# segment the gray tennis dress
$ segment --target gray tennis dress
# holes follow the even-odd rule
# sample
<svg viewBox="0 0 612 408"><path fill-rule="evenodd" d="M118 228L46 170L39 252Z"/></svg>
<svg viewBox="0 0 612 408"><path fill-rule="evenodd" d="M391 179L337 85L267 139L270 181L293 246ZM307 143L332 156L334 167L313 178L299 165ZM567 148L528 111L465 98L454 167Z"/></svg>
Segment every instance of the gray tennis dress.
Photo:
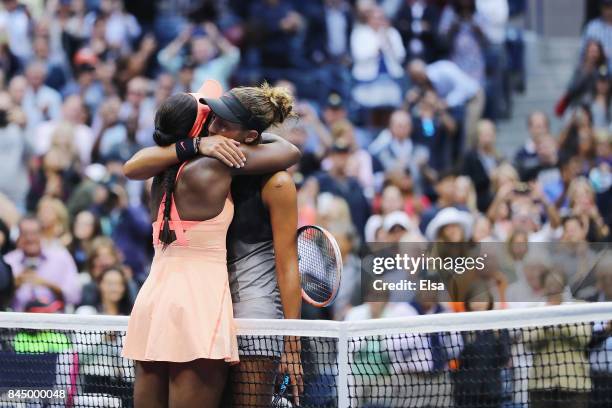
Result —
<svg viewBox="0 0 612 408"><path fill-rule="evenodd" d="M234 203L234 217L228 231L227 240L227 249L229 280L235 318L260 318L283 319L283 310L276 275L272 229L269 213L261 198L261 192L264 176L238 176L233 179L231 187L232 196Z"/></svg>

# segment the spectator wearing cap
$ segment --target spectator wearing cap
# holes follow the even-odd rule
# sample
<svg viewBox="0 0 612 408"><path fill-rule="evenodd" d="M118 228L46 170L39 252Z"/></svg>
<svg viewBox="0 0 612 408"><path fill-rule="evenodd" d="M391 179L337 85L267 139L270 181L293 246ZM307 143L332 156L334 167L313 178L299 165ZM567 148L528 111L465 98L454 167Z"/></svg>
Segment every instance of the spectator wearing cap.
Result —
<svg viewBox="0 0 612 408"><path fill-rule="evenodd" d="M17 249L4 256L5 261L11 266L15 277L16 291L13 306L14 311L24 311L27 303L35 300L44 302L61 301L65 305L75 305L79 303L81 295L81 288L76 267L72 258L66 249L59 247L46 248L42 247L41 224L37 219L32 217L24 217L19 224L20 235L17 244Z"/></svg>
<svg viewBox="0 0 612 408"><path fill-rule="evenodd" d="M161 66L169 72L175 73L181 70L182 65L186 63L193 65L193 78L190 86L190 90L198 89L205 79L214 79L221 83L223 89L229 89L229 79L240 60L240 51L227 40L213 23L206 23L205 28L206 35L196 35L193 27L187 26L181 34L172 42L158 53L157 59ZM188 60L182 55L183 48L189 43L191 53Z"/></svg>
<svg viewBox="0 0 612 408"><path fill-rule="evenodd" d="M608 59L607 67L612 67L612 0L600 0L601 16L591 21L586 27L583 33L582 38L583 49L585 49L589 40L596 40L601 43Z"/></svg>
<svg viewBox="0 0 612 408"><path fill-rule="evenodd" d="M359 183L355 178L348 176L346 172L347 164L350 154L350 148L348 144L341 140L335 142L328 157L330 161L330 167L327 172L320 172L316 174L313 179L318 185L319 192L328 192L341 197L345 199L349 206L352 220L360 236L363 236L365 224L370 214L370 206Z"/></svg>
<svg viewBox="0 0 612 408"><path fill-rule="evenodd" d="M99 60L96 54L89 48L83 48L77 51L73 59L74 69L74 77L62 90L62 95L65 97L75 94L79 95L83 99L83 103L93 112L97 111L105 95L102 82L98 78L96 74L96 67L103 67L103 62ZM102 68L99 72L103 72Z"/></svg>
<svg viewBox="0 0 612 408"><path fill-rule="evenodd" d="M406 169L410 171L415 183L415 188L418 192L422 190L421 179L421 168L427 164L430 156L430 151L424 146L418 145L412 140L413 126L411 116L404 110L399 109L394 111L390 118L388 127L382 131L372 143L369 148L370 154L377 160L383 173L397 169Z"/></svg>
<svg viewBox="0 0 612 408"><path fill-rule="evenodd" d="M349 116L347 108L347 101L337 92L331 92L327 97L322 112L322 121L329 130L338 122L349 120ZM360 147L367 148L372 140L371 134L359 126L358 128L355 128L355 137Z"/></svg>
<svg viewBox="0 0 612 408"><path fill-rule="evenodd" d="M28 122L28 129L34 130L41 122L58 119L61 115L61 103L62 105L61 95L55 90L44 84L47 76L47 71L45 65L40 62L32 62L27 67L25 72L28 85L24 97L22 107L26 114Z"/></svg>
<svg viewBox="0 0 612 408"><path fill-rule="evenodd" d="M386 215L383 220L383 228L385 232L386 242L396 243L403 242L420 242L424 240L413 220L405 213L402 211L395 211Z"/></svg>
<svg viewBox="0 0 612 408"><path fill-rule="evenodd" d="M449 207L440 210L427 226L425 233L426 238L432 242L461 243L471 239L473 223L473 218L471 214L453 207Z"/></svg>
<svg viewBox="0 0 612 408"><path fill-rule="evenodd" d="M380 7L374 7L367 13L366 24L357 25L352 31L350 40L353 63L352 75L356 82L353 88L353 97L360 106L368 108L381 107L398 107L402 100L400 87L397 81L403 77L402 65L406 56L406 52L400 34L389 22L383 11Z"/></svg>
<svg viewBox="0 0 612 408"><path fill-rule="evenodd" d="M469 177L473 182L476 190L478 210L482 212L486 211L492 201L491 178L494 171L501 162L502 158L500 154L496 151L496 129L494 123L488 120L481 120L478 125L476 146L467 153L463 159L462 168L461 172Z"/></svg>

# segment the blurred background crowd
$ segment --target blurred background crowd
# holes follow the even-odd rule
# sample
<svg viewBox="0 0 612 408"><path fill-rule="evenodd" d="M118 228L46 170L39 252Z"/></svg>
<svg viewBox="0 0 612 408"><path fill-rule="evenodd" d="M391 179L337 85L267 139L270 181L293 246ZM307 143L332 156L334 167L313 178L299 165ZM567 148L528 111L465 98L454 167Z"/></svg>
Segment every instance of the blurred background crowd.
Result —
<svg viewBox="0 0 612 408"><path fill-rule="evenodd" d="M299 224L319 224L329 229L339 241L345 266L339 297L333 308L317 310L304 306L303 318L347 320L565 303L575 301L612 301L612 259L593 244L609 242L612 219L612 151L611 124L612 0L591 1L574 75L560 87L558 104L540 107L524 118L524 130L512 136L522 145L516 152L500 152L496 141L497 123L512 116L513 95L527 88L523 34L516 22L526 10L526 0L199 0L1 0L0 15L0 235L0 310L128 315L152 259L148 182L126 180L121 165L142 147L151 146L156 107L171 94L197 89L203 79L214 78L227 87L268 82L291 89L298 119L276 131L302 150L301 163L289 169L298 187ZM516 267L509 275L500 271L499 264L491 261L458 303L444 304L429 292L393 301L363 302L360 255L374 243L497 242ZM586 391L593 389L593 407L609 406L612 376L612 327L604 323L551 337L541 356L567 346L592 351L571 355L576 382L557 384L558 372L540 372L547 386L576 394L573 406L583 406ZM474 359L483 346L510 347L511 341L484 333L485 337L465 341L463 360ZM479 376L497 382L486 386L501 393L500 371L508 362L510 349L488 353L505 358L481 363L497 367ZM561 266L541 243L569 243ZM552 109L562 120L561 132L553 132L548 114ZM532 378L522 391L537 391L540 383ZM433 343L422 344L418 350L436 352Z"/></svg>
<svg viewBox="0 0 612 408"><path fill-rule="evenodd" d="M526 10L524 0L317 0L309 1L271 0L242 1L2 0L0 17L0 246L4 259L0 281L1 307L16 310L117 314L127 314L152 260L148 182L126 180L121 165L142 147L151 146L156 107L172 93L194 90L206 78L214 78L226 87L267 82L292 90L298 119L276 131L302 150L301 162L290 170L299 189L299 224L321 224L330 230L340 243L346 270L340 297L333 310L304 312L305 317L336 319L378 317L386 313L361 302L359 254L372 242L568 242L575 244L610 241L612 166L610 62L612 58L612 1L601 1L584 29L583 44L575 72L554 110L564 120L561 134L552 134L547 105L527 116L519 150L505 157L496 147L497 123L512 114L512 95L526 88L522 31L512 23ZM612 300L609 266L596 275L599 260L586 269L596 278L580 299ZM543 289L544 272L529 280L520 270L515 277L536 292ZM544 262L539 270L554 269Z"/></svg>

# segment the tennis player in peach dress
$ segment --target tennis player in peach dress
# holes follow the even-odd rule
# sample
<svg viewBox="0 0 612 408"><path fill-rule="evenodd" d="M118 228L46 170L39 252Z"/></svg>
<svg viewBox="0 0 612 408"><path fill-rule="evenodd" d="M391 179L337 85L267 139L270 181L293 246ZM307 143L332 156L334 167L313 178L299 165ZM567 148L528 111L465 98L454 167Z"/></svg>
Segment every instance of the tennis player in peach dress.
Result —
<svg viewBox="0 0 612 408"><path fill-rule="evenodd" d="M221 89L203 87L198 93L172 95L159 108L156 114L154 140L158 146L170 148L180 157L183 150L191 150L196 158L171 166L155 177L152 190L153 238L155 253L150 273L139 294L130 317L123 352L124 357L135 360L136 374L134 397L136 407L218 407L227 377L229 364L238 362L238 349L233 320L226 254L226 233L234 215L230 189L232 175L276 172L289 166L297 159L292 145L278 142L260 145L261 133L236 123L224 122L220 126L228 138L204 138L201 142L210 145L219 142L225 153L231 152L226 143L233 142L233 146L256 145L245 150L249 162L233 168L214 158L197 156L201 135L206 135L211 116L209 107L203 103L204 99L221 95ZM256 88L248 91L258 95L263 91Z"/></svg>

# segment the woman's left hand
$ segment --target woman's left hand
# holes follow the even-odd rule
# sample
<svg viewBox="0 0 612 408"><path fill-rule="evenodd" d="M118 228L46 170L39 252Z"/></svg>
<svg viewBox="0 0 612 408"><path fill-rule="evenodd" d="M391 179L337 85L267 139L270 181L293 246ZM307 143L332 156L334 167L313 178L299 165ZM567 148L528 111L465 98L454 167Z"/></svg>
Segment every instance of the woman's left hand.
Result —
<svg viewBox="0 0 612 408"><path fill-rule="evenodd" d="M239 148L241 142L219 135L215 135L202 138L199 145L199 153L204 156L215 158L219 160L228 166L238 168L243 167L247 157L244 154Z"/></svg>

